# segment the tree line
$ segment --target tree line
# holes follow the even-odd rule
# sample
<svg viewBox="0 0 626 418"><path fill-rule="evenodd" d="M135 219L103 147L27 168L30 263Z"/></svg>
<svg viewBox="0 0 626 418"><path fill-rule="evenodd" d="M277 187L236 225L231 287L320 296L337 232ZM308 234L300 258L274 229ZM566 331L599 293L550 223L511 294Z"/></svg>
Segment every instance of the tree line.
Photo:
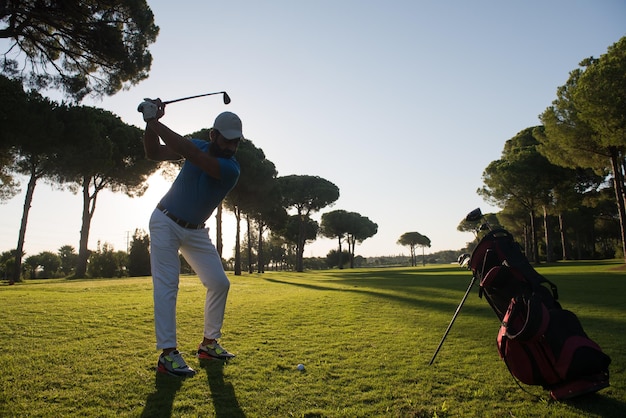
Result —
<svg viewBox="0 0 626 418"><path fill-rule="evenodd" d="M74 277L86 277L92 252L87 247L90 226L96 207L98 195L104 189L124 193L131 197L140 197L146 191L148 178L169 162L161 163L148 160L144 157L142 141L143 130L123 123L119 117L107 111L91 107L55 103L33 91L25 92L20 81L1 77L2 99L0 106L7 128L1 134L0 148L6 163L3 167L4 178L0 184L1 199L9 199L19 190L16 174L22 174L28 177L22 220L15 255L13 280L18 280L23 273L22 262L24 240L31 203L38 181L43 180L83 196L83 213ZM339 199L339 188L328 180L312 175L291 175L279 177L275 166L250 138L241 143L237 156L242 173L238 183L217 211L217 247L221 254L223 249L221 230L222 212L224 208L236 217L236 242L233 266L236 274L241 274L243 266L241 224L245 223L247 271L253 272L252 260L256 260L256 271L263 272L268 258L264 253L264 243L281 241L287 255L289 246L295 255L294 270L304 270L303 257L305 245L315 240L320 232L320 225L310 216ZM377 225L358 213L342 211L351 215L342 220L336 218L332 230L323 227L323 235L347 241L353 259L356 245L377 233ZM187 136L208 140L209 129L204 129Z"/></svg>
<svg viewBox="0 0 626 418"><path fill-rule="evenodd" d="M624 181L626 141L626 36L609 47L606 53L597 58L584 59L576 70L571 71L565 84L557 88L557 97L539 117L542 125L526 128L505 143L501 158L490 163L483 172L484 186L477 191L485 200L502 209L490 223L503 226L522 237L527 256L534 262L576 259L626 257L626 198ZM462 222L457 229L470 230L475 226Z"/></svg>
<svg viewBox="0 0 626 418"><path fill-rule="evenodd" d="M0 120L3 124L0 140L0 200L11 199L20 189L15 174L28 176L23 213L11 276L15 280L21 276L24 240L30 206L37 182L42 179L83 195L83 212L75 275L82 278L87 272L91 252L87 246L90 225L99 192L105 188L134 197L142 196L147 186L145 180L162 166L143 158L140 129L125 124L114 115L103 110L78 105L87 96L112 95L147 78L153 60L147 47L156 41L159 29L145 0L116 0L91 5L75 0L62 2L41 2L8 4L0 10L0 38L8 41L9 47L3 52L0 83ZM257 270L263 270L263 238L266 230L294 245L295 269L302 272L304 245L316 238L320 226L309 216L339 198L339 189L329 181L315 176L288 176L278 179L275 166L248 140L238 154L243 167L241 181L225 202L225 207L233 212L237 220L237 231L234 268L236 274L241 274L240 222L247 223L247 269L252 272L253 224L257 229ZM52 102L37 93L46 89L59 90L70 100L70 104ZM369 236L347 233L353 259L355 244L376 233L370 226ZM222 252L221 233L222 206L217 213L218 251ZM289 217L288 209L296 213ZM193 134L205 135L207 131Z"/></svg>

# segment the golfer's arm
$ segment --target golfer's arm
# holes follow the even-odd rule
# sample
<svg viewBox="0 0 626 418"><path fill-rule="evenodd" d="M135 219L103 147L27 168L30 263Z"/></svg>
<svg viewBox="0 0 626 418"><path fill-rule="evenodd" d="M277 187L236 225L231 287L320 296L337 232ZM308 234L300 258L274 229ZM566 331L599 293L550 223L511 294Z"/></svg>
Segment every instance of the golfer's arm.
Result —
<svg viewBox="0 0 626 418"><path fill-rule="evenodd" d="M157 120L152 120L147 123L146 135L151 131L157 138L157 144L159 136L166 146L161 146L157 152L159 157L170 157L175 156L175 158L163 158L166 160L176 160L181 158L181 156L200 168L212 177L220 179L220 170L219 161L197 147L190 141L167 127Z"/></svg>
<svg viewBox="0 0 626 418"><path fill-rule="evenodd" d="M182 159L181 155L174 152L168 147L166 145L162 145L159 139L159 135L147 125L144 134L143 142L146 158L156 161L174 161Z"/></svg>

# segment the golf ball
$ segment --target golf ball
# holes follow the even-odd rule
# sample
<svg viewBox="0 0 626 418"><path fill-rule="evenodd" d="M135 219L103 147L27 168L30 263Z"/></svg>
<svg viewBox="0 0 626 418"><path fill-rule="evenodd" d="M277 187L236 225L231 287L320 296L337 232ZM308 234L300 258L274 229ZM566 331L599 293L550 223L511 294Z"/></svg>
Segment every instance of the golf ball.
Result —
<svg viewBox="0 0 626 418"><path fill-rule="evenodd" d="M299 371L303 371L305 368L306 367L302 364L298 364L297 367L297 368Z"/></svg>

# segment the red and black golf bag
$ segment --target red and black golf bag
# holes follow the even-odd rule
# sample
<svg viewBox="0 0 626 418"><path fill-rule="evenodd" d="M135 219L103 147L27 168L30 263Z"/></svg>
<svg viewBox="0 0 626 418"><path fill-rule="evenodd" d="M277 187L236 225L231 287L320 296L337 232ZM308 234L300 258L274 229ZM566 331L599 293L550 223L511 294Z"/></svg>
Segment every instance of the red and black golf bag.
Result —
<svg viewBox="0 0 626 418"><path fill-rule="evenodd" d="M558 301L557 287L533 268L510 233L503 229L495 229L485 235L470 256L469 267L480 284L479 296L485 298L502 323L497 338L497 350L513 376L527 385L539 385L550 392L553 399L559 400L597 391L608 386L610 357L585 333L579 320L573 312L563 309Z"/></svg>

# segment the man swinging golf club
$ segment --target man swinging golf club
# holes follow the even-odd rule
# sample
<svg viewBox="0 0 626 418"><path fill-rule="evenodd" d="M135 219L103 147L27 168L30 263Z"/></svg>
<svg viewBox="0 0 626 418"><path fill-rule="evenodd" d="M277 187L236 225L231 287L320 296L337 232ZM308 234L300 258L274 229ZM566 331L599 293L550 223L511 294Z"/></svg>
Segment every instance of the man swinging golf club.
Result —
<svg viewBox="0 0 626 418"><path fill-rule="evenodd" d="M180 266L178 252L180 251L207 289L204 312L204 337L198 348L197 355L200 359L207 358L229 359L235 356L218 344L230 283L224 271L220 256L209 237L205 222L231 189L236 185L240 174L240 167L234 156L243 137L241 120L235 113L225 112L218 115L210 132L210 142L197 139L188 140L158 121L164 114L165 104L159 99L154 100L146 99L138 107L146 124L144 136L144 147L147 158L158 161L171 161L185 159L183 166L168 192L162 198L150 217L150 252L154 299L154 315L157 349L162 350L158 362L157 371L177 376L188 377L195 375L195 370L188 366L177 348L176 321L176 304L179 281Z"/></svg>

